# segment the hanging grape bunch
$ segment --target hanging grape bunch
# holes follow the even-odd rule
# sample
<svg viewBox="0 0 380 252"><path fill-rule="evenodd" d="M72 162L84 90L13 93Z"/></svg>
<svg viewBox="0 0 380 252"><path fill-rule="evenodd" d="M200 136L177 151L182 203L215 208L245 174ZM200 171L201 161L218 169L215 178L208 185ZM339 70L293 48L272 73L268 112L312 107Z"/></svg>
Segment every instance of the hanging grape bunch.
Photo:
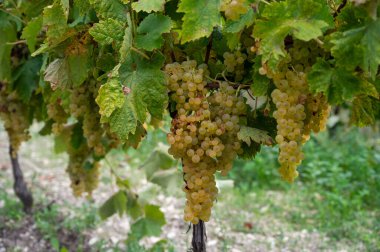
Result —
<svg viewBox="0 0 380 252"><path fill-rule="evenodd" d="M196 61L186 61L181 64L175 63L166 65L165 70L168 77L168 86L171 94L171 98L176 104L177 115L172 121L171 133L167 135L168 141L171 145L169 151L174 157L182 160L185 184L183 188L187 199L184 220L197 224L199 220L208 221L211 214L211 209L218 193L214 173L219 170L224 176L232 167L232 161L242 150L236 135L239 130L239 117L244 115L246 108L242 97L237 97L235 89L226 82L220 82L218 89L211 91L206 88L208 72L206 65L197 66Z"/></svg>
<svg viewBox="0 0 380 252"><path fill-rule="evenodd" d="M277 131L276 142L279 144L280 152L278 159L280 166L279 170L283 178L287 181L292 182L298 176L297 167L305 157L302 151L302 145L309 139L311 131L318 132L325 129L326 124L330 109L327 100L323 94L313 94L309 91L306 74L310 71L310 67L313 63L312 60L318 55L313 55L321 52L314 43L310 47L298 41L294 41L293 47L289 49L291 59L285 61L278 67L278 71L274 72L267 70L264 66L259 70L261 74L267 74L273 81L276 87L271 94L272 99L276 106L277 110L273 113L273 117L277 120Z"/></svg>

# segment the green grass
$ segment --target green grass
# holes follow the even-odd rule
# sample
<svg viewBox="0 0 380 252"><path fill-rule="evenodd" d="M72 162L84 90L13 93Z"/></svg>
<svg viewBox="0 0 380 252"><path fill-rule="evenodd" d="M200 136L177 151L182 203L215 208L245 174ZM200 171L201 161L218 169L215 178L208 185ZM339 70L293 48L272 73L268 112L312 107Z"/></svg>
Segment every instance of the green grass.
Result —
<svg viewBox="0 0 380 252"><path fill-rule="evenodd" d="M241 208L250 208L243 203L253 201L247 198L255 192L255 203L259 206L267 202L271 216L282 220L288 223L292 229L317 229L332 239L346 241L353 244L362 242L368 251L375 251L380 248L380 149L369 141L375 142L380 136L375 134L368 139L356 129L345 129L341 128L334 134L322 133L312 139L304 146L304 150L306 158L299 168L300 176L294 184L290 185L280 179L277 170L278 165L276 159L279 151L275 148L265 148L256 156L255 160L249 162L237 160L229 178L234 180L238 190L234 198L241 199ZM269 197L261 197L268 190L273 190L285 195L286 201L280 200L280 205ZM233 205L240 202L234 201ZM260 202L262 198L265 202ZM254 207L251 211L255 212Z"/></svg>

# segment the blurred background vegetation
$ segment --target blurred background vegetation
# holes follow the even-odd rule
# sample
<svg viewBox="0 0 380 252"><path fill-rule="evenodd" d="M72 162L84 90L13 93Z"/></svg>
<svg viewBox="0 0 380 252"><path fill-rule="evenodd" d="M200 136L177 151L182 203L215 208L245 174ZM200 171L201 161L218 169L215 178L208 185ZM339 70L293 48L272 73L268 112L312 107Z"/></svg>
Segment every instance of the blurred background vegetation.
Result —
<svg viewBox="0 0 380 252"><path fill-rule="evenodd" d="M213 219L208 230L210 251L277 251L285 248L289 251L380 251L380 139L379 126L371 128L353 128L336 117L331 117L329 130L313 137L304 145L305 159L299 169L300 176L293 185L281 180L277 170L278 148L263 147L254 160L236 160L233 168L227 177L218 176L218 182L221 192L213 210ZM165 125L149 134L138 150L129 150L126 154L121 151L112 152L104 165L102 179L103 189L116 186L109 172L125 175L132 187L144 184L155 184L148 190L139 192L142 199L155 201L165 214L167 225L171 228L165 228L160 240L152 251L183 251L183 246L189 246L188 241L175 241L186 236L187 225L181 222L184 201L181 189L180 165L164 155L169 121ZM95 200L84 201L80 206L74 206L69 200L56 203L54 197L46 197L46 192L35 187L32 191L42 208L37 207L33 221L39 234L47 243L51 251L105 251L110 248L114 252L129 246L126 235L113 244L110 237L104 237L91 241L95 229L103 224L97 213L97 209L103 202ZM21 206L11 192L12 182L10 173L0 171L0 230L15 229L25 222L26 217L21 210ZM35 134L32 140L23 147L22 154L25 159L33 160L34 156L33 152L42 152L50 160L64 160L58 162L55 169L63 170L65 157L48 153L40 148L35 148L43 141L52 141ZM39 183L36 173L26 174L28 180ZM179 199L179 207L171 207L169 199ZM183 236L169 235L173 228ZM70 242L65 238L73 234L76 238ZM42 169L53 169L52 164L48 163ZM7 165L3 154L0 165ZM141 247L128 251L147 251ZM180 223L175 228L173 222ZM59 188L66 191L70 188ZM63 239L62 232L67 234ZM306 236L298 235L303 232ZM0 252L2 244L0 239Z"/></svg>

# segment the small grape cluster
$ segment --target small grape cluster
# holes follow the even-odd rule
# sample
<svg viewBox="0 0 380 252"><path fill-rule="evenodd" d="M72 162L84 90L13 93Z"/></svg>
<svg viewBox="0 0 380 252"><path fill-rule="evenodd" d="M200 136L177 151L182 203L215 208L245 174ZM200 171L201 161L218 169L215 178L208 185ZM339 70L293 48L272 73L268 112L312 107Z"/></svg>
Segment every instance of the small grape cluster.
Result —
<svg viewBox="0 0 380 252"><path fill-rule="evenodd" d="M71 182L71 186L74 196L78 197L85 193L87 193L89 197L93 190L97 188L99 180L100 171L100 166L99 162L92 160L91 156L92 154L91 150L85 145L83 145L78 149L69 149L69 161L68 166L66 170L69 175Z"/></svg>
<svg viewBox="0 0 380 252"><path fill-rule="evenodd" d="M82 120L83 127L83 133L87 140L88 147L94 150L96 155L101 156L105 154L105 149L102 143L102 138L104 132L100 123L100 119L99 108L94 101L95 97L96 98L99 87L99 84L94 80L90 80L80 87L72 90L71 97L70 110L71 114L77 118Z"/></svg>
<svg viewBox="0 0 380 252"><path fill-rule="evenodd" d="M6 87L6 83L0 83L0 117L4 123L4 127L8 134L9 140L12 147L12 156L15 157L17 153L22 142L27 141L30 137L28 129L30 125L28 118L28 111L27 107L18 97L17 93L15 92L8 93Z"/></svg>
<svg viewBox="0 0 380 252"><path fill-rule="evenodd" d="M224 64L228 73L233 73L235 81L241 81L243 78L245 72L244 69L244 63L247 59L247 55L238 51L233 52L235 53L225 52L223 55L224 60Z"/></svg>
<svg viewBox="0 0 380 252"><path fill-rule="evenodd" d="M187 199L185 210L184 220L197 224L199 220L208 221L211 214L211 209L218 193L214 175L217 170L225 174L231 169L233 160L242 149L236 136L239 129L239 116L245 114L245 105L242 99L235 96L235 90L225 82L221 83L219 89L210 94L206 86L207 82L205 78L209 74L206 65L197 65L196 61L186 61L181 64L175 63L166 65L165 70L168 77L168 84L171 99L176 103L177 114L172 121L171 133L168 134L167 139L171 146L168 152L175 157L182 160L185 184L183 188Z"/></svg>
<svg viewBox="0 0 380 252"><path fill-rule="evenodd" d="M298 175L296 168L300 164L304 157L302 150L302 141L304 122L306 116L304 102L306 100L307 86L305 74L289 70L285 72L280 72L273 75L273 81L277 88L273 91L271 95L277 109L273 114L273 116L277 121L277 131L276 142L279 144L280 152L278 160L280 164L280 173L285 180L292 182Z"/></svg>
<svg viewBox="0 0 380 252"><path fill-rule="evenodd" d="M240 16L240 15L245 14L248 10L249 7L246 0L223 0L221 7L221 11L223 11L224 12L227 19L233 20L237 20Z"/></svg>
<svg viewBox="0 0 380 252"><path fill-rule="evenodd" d="M49 118L53 120L52 129L53 134L58 135L63 130L65 123L66 123L69 116L65 111L61 105L61 99L53 99L53 97L49 103L47 103L47 113Z"/></svg>
<svg viewBox="0 0 380 252"><path fill-rule="evenodd" d="M310 138L311 130L315 133L325 130L331 107L328 103L326 96L321 93L314 95L309 93L306 105L306 112L307 116L305 122L304 131L303 136L305 142Z"/></svg>

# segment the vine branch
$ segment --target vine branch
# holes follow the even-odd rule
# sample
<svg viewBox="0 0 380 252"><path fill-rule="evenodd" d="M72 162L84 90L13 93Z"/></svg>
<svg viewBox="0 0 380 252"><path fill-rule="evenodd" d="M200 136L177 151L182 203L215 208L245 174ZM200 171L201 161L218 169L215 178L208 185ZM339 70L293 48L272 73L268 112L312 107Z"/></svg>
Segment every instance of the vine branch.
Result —
<svg viewBox="0 0 380 252"><path fill-rule="evenodd" d="M341 4L340 4L335 12L334 11L333 17L336 18L341 11L346 5L347 4L347 0L343 0Z"/></svg>
<svg viewBox="0 0 380 252"><path fill-rule="evenodd" d="M206 49L205 60L205 62L207 65L209 60L212 47L213 37L213 33L211 33Z"/></svg>

